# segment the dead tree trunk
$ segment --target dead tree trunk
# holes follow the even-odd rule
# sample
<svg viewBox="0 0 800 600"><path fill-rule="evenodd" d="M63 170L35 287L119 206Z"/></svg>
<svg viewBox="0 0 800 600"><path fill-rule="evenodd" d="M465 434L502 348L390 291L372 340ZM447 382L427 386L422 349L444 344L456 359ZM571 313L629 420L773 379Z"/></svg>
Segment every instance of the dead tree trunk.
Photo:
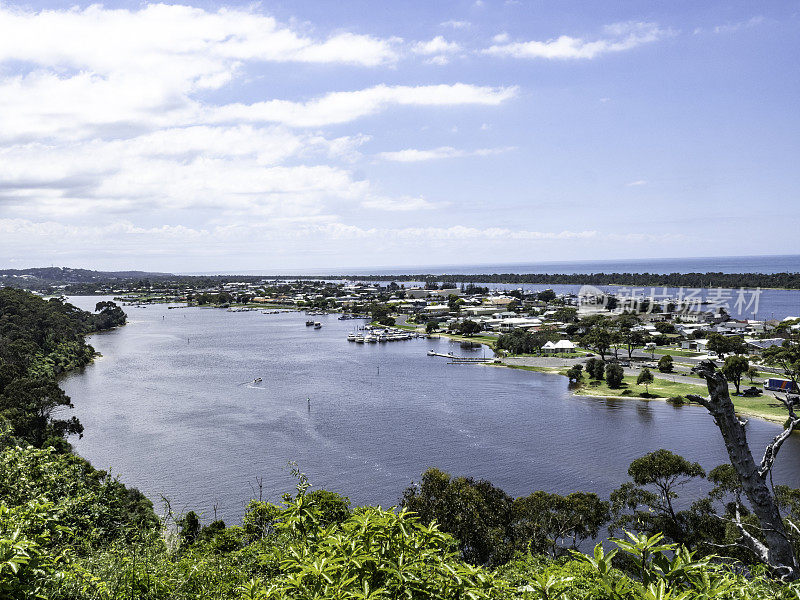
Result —
<svg viewBox="0 0 800 600"><path fill-rule="evenodd" d="M775 574L785 580L793 580L800 576L797 559L774 497L767 482L769 474L780 447L800 421L795 415L792 402L781 400L787 407L789 415L788 425L767 447L760 465L756 464L746 438L745 421L739 420L730 397L727 380L711 361L703 361L695 370L706 380L710 398L692 395L688 398L706 407L713 417L723 437L730 460L740 479L742 488L759 523L764 542L748 531L739 517L738 506L734 521L744 544L764 562L772 568Z"/></svg>

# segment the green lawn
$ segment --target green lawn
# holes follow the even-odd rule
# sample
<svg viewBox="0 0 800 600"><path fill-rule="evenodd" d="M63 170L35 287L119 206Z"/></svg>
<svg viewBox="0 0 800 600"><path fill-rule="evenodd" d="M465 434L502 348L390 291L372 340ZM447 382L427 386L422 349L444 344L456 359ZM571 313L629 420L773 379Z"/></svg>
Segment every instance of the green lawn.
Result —
<svg viewBox="0 0 800 600"><path fill-rule="evenodd" d="M702 356L702 354L697 352L678 349L666 348L657 348L652 351L654 354L665 355L670 354L668 355L687 357L695 357ZM652 352L647 350L642 350L647 353Z"/></svg>
<svg viewBox="0 0 800 600"><path fill-rule="evenodd" d="M577 393L584 395L615 396L621 396L642 397L646 392L645 385L636 385L636 376L625 376L622 386L618 388L610 388L605 381L596 382L584 377L583 383ZM676 382L656 377L653 383L648 386L650 397L661 398L668 398L676 396L683 396L689 394L701 394L705 391L703 386Z"/></svg>
<svg viewBox="0 0 800 600"><path fill-rule="evenodd" d="M731 396L735 407L740 414L758 417L782 423L788 415L783 405L772 396L761 395L753 398ZM625 376L622 387L615 389L609 388L605 381L601 381L596 385L590 385L588 377L584 374L583 384L573 392L578 395L591 396L605 396L625 398L640 398L645 392L645 386L636 384L636 378L632 376ZM703 396L707 396L707 389L704 382L698 379L698 384L681 383L663 379L656 377L653 384L649 385L650 398L666 399L678 396L685 396L691 394ZM509 368L531 371L553 373L566 376L567 369L544 367L512 365L503 365ZM630 390L628 394L624 394L626 390Z"/></svg>
<svg viewBox="0 0 800 600"><path fill-rule="evenodd" d="M488 336L480 335L476 335L468 337L466 336L455 334L449 334L441 333L437 335L441 335L449 338L455 341L462 341L479 343L488 345L493 348L497 340L497 337Z"/></svg>

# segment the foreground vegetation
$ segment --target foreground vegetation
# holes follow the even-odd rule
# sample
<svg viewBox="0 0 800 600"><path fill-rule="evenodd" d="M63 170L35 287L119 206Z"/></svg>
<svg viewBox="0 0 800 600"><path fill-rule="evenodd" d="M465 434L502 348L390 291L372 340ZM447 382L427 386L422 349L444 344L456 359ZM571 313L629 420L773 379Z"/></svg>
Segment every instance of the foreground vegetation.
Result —
<svg viewBox="0 0 800 600"><path fill-rule="evenodd" d="M733 466L724 464L707 473L699 465L663 449L633 461L629 477L607 500L583 491L563 496L540 490L516 499L489 483L430 469L404 492L398 508L351 507L348 499L328 490L315 490L297 468L297 490L278 505L252 499L241 522L231 527L220 521L203 524L194 512L175 516L167 505L160 519L147 498L71 453L66 437L82 433L80 422L63 414L72 404L55 383L59 373L86 364L94 354L83 335L125 321L113 303L98 305L95 315L16 291L0 290L0 571L0 598L69 600L154 599L365 599L414 598L449 599L607 599L645 600L800 598L795 573L782 571L741 542L742 528L759 544L771 543L755 513L741 500L748 492ZM800 546L800 491L778 486L774 495L795 554ZM705 478L714 489L705 498L679 498L686 482ZM607 533L614 537L585 556L576 550L589 548Z"/></svg>
<svg viewBox="0 0 800 600"><path fill-rule="evenodd" d="M681 546L656 533L625 534L587 556L571 551L571 540L589 539L609 513L609 505L586 493L564 497L537 492L514 503L489 484L429 471L425 477L445 487L432 491L430 481L418 492L408 491L402 508L394 511L373 507L350 508L347 499L330 492L309 490L308 481L299 472L297 493L285 496L282 506L251 500L241 524L230 528L218 521L202 527L193 512L176 521L155 519L146 501L135 511L123 506L124 487L112 479L99 477L76 458L52 450L14 447L0 453L4 479L0 509L0 597L12 599L45 598L56 600L213 599L342 599L415 598L448 599L616 598L633 600L679 598L797 598L800 587L770 579L764 569L731 559L723 560L702 550L702 545L688 537ZM528 539L527 547L508 553L508 526ZM445 516L441 525L428 519L440 513ZM649 526L671 526L666 520L654 520ZM634 483L619 494L631 494Z"/></svg>

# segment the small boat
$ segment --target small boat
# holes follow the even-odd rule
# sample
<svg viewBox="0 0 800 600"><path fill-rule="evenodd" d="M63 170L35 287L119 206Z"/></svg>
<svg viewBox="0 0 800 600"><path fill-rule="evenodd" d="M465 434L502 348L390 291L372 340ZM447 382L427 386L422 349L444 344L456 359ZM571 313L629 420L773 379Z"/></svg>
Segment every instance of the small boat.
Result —
<svg viewBox="0 0 800 600"><path fill-rule="evenodd" d="M435 356L436 354L437 353L433 350L429 350L427 353L428 356Z"/></svg>
<svg viewBox="0 0 800 600"><path fill-rule="evenodd" d="M255 384L261 383L263 381L261 377L258 377L254 379L253 382Z"/></svg>
<svg viewBox="0 0 800 600"><path fill-rule="evenodd" d="M361 344L365 343L365 339L363 335L359 335L355 337L355 342Z"/></svg>
<svg viewBox="0 0 800 600"><path fill-rule="evenodd" d="M315 322L313 323L314 329L321 329L322 325L321 322Z"/></svg>
<svg viewBox="0 0 800 600"><path fill-rule="evenodd" d="M377 343L378 340L376 336L369 334L371 335L366 336L365 338L365 342L368 343Z"/></svg>
<svg viewBox="0 0 800 600"><path fill-rule="evenodd" d="M356 341L356 336L354 333L350 333L349 335L348 333L347 339L349 342L353 342Z"/></svg>
<svg viewBox="0 0 800 600"><path fill-rule="evenodd" d="M311 326L315 325L315 322L312 320L307 320L305 323L306 326Z"/></svg>

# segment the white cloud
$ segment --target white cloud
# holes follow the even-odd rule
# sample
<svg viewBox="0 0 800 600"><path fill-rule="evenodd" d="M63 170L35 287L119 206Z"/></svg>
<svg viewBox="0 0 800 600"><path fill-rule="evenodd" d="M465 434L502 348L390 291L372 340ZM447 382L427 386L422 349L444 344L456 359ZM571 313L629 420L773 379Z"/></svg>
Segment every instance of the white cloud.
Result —
<svg viewBox="0 0 800 600"><path fill-rule="evenodd" d="M190 6L159 4L147 4L138 10L108 9L98 4L81 9L28 11L0 7L0 61L17 60L48 66L56 65L107 74L119 71L149 73L170 71L201 86L218 75L236 69L238 61L338 62L372 66L388 63L398 59L393 47L395 41L344 32L321 40L309 37L280 24L273 18L248 9L222 8L214 12Z"/></svg>
<svg viewBox="0 0 800 600"><path fill-rule="evenodd" d="M671 33L653 23L633 22L611 24L603 29L606 37L590 41L565 35L546 41L537 41L497 43L483 50L483 54L521 58L570 59L591 59L606 53L629 50L641 45L662 39Z"/></svg>
<svg viewBox="0 0 800 600"><path fill-rule="evenodd" d="M348 158L363 141L360 137L329 140L317 135L297 134L281 127L260 128L241 125L229 127L198 127L165 129L124 140L96 140L66 144L33 143L0 148L0 204L6 213L31 214L57 214L65 218L110 213L130 213L196 209L214 210L218 214L243 214L278 216L319 213L327 203L357 202L371 191L368 182L355 179L347 170L335 166L315 164L307 165L285 163L332 157Z"/></svg>
<svg viewBox="0 0 800 600"><path fill-rule="evenodd" d="M129 10L112 10L99 5L65 10L33 11L0 7L0 256L11 259L19 252L46 258L81 251L85 257L100 251L125 255L183 253L205 255L222 245L244 249L274 240L332 236L341 212L433 210L445 205L418 197L388 198L353 166L367 137L356 132L334 136L317 128L347 123L396 107L497 106L516 96L517 87L494 87L455 83L432 85L381 85L339 92L316 91L304 99L275 99L268 84L250 87L245 101L237 85L264 76L264 63L337 63L359 67L392 66L398 59L402 41L344 32L328 35L281 24L253 8L206 9L156 3ZM440 36L404 48L439 63L461 50L458 44ZM455 155L481 155L488 148ZM409 233L392 233L399 240Z"/></svg>
<svg viewBox="0 0 800 600"><path fill-rule="evenodd" d="M383 152L378 155L382 159L395 162L416 162L470 156L488 156L503 153L514 149L512 148L486 148L469 151L461 150L447 146L427 150L413 149L406 149L398 151Z"/></svg>
<svg viewBox="0 0 800 600"><path fill-rule="evenodd" d="M647 184L647 180L636 180L625 184L629 187L633 187L642 186Z"/></svg>
<svg viewBox="0 0 800 600"><path fill-rule="evenodd" d="M396 212L400 212L438 209L447 206L447 203L436 203L428 201L421 197L403 197L401 198L370 198L362 202L362 206L369 209Z"/></svg>
<svg viewBox="0 0 800 600"><path fill-rule="evenodd" d="M459 20L449 20L439 24L443 27L449 27L455 29L466 29L471 27L471 23L469 21Z"/></svg>
<svg viewBox="0 0 800 600"><path fill-rule="evenodd" d="M332 223L318 227L320 230L328 233L335 237L349 237L412 240L474 240L478 239L489 240L559 240L590 239L600 237L596 231L577 231L545 232L492 227L488 228L478 228L461 226L443 227L372 228L366 228L338 223Z"/></svg>
<svg viewBox="0 0 800 600"><path fill-rule="evenodd" d="M747 29L762 24L766 19L762 16L755 16L745 21L725 24L714 27L712 31L716 34L721 34L732 33L742 29ZM701 32L696 30L697 33Z"/></svg>
<svg viewBox="0 0 800 600"><path fill-rule="evenodd" d="M457 42L447 41L443 36L437 36L426 42L416 42L412 47L412 52L423 55L446 54L450 54L458 52L461 50L461 46Z"/></svg>
<svg viewBox="0 0 800 600"><path fill-rule="evenodd" d="M219 107L208 116L210 120L216 122L240 121L261 122L275 122L297 127L316 127L347 122L376 113L391 105L408 106L449 106L470 104L496 106L516 95L517 87L487 87L458 83L453 85L403 86L389 86L381 85L362 90L347 92L335 92L305 103L275 100L247 105L241 104L232 104Z"/></svg>
<svg viewBox="0 0 800 600"><path fill-rule="evenodd" d="M438 66L443 66L449 64L450 60L449 56L443 55L438 55L425 60L425 63Z"/></svg>
<svg viewBox="0 0 800 600"><path fill-rule="evenodd" d="M497 44L502 44L508 42L510 38L509 34L505 32L493 36L492 41Z"/></svg>

